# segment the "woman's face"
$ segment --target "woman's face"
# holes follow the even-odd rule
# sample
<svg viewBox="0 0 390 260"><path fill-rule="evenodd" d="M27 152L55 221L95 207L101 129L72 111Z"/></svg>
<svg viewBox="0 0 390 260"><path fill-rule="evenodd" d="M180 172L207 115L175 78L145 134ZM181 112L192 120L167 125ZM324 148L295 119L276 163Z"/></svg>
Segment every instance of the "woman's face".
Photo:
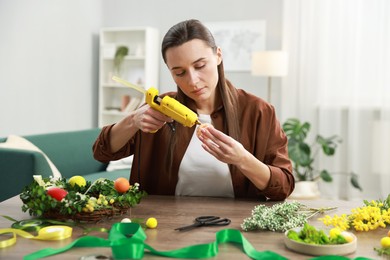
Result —
<svg viewBox="0 0 390 260"><path fill-rule="evenodd" d="M214 104L215 91L218 80L218 73L217 66L222 62L222 54L220 48L218 48L216 54L203 40L195 39L178 46L167 49L166 54L166 63L175 82L186 95L195 101L198 107L205 103Z"/></svg>

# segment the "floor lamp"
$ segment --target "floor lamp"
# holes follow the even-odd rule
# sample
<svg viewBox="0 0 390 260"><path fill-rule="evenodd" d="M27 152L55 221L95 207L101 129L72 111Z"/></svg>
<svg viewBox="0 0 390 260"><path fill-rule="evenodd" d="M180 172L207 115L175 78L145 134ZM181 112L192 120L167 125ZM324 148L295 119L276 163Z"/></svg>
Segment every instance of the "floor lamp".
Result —
<svg viewBox="0 0 390 260"><path fill-rule="evenodd" d="M252 55L252 66L251 71L252 75L257 76L264 76L268 77L268 99L267 97L268 102L271 102L271 77L279 77L286 76L288 71L288 56L287 52L283 51L262 51L260 52L254 52Z"/></svg>

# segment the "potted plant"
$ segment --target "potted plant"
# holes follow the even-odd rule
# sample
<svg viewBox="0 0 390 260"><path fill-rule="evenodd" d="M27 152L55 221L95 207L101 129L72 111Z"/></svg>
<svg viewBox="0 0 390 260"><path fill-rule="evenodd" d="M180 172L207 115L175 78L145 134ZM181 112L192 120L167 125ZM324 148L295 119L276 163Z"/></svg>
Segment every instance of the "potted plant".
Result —
<svg viewBox="0 0 390 260"><path fill-rule="evenodd" d="M310 123L306 122L301 123L299 119L294 118L290 118L283 123L283 127L288 139L288 152L293 165L293 173L298 185L301 181L304 185L308 185L311 187L305 187L304 190L311 190L312 194L307 197L319 197L318 184L315 182L321 179L326 182L332 182L333 179L330 172L325 169L316 169L314 165L315 160L320 153L326 156L332 156L335 154L337 146L342 142L342 139L336 135L326 138L320 135L317 135L313 143L309 144L306 140L308 136L311 127ZM357 174L353 173L344 173L350 175L350 181L353 187L362 190L359 184ZM300 187L296 184L297 193L301 193Z"/></svg>
<svg viewBox="0 0 390 260"><path fill-rule="evenodd" d="M119 46L116 50L114 58L114 66L115 74L116 72L119 76L121 74L122 66L124 58L128 55L128 47L124 46Z"/></svg>

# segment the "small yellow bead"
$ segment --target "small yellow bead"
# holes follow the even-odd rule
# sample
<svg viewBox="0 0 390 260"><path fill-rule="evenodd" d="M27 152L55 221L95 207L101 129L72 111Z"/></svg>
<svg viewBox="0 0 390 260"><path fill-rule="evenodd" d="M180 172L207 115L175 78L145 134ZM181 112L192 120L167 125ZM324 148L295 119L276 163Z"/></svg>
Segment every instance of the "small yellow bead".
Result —
<svg viewBox="0 0 390 260"><path fill-rule="evenodd" d="M153 229L157 227L158 223L156 218L150 217L152 218L148 218L146 222L146 226L149 228Z"/></svg>

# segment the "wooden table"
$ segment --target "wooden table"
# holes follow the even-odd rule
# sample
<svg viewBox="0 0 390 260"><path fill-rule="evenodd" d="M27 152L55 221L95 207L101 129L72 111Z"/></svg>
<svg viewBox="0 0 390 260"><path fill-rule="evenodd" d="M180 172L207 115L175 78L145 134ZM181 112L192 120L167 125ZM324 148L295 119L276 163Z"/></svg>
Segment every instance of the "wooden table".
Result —
<svg viewBox="0 0 390 260"><path fill-rule="evenodd" d="M240 229L243 219L249 217L254 206L262 202L217 198L158 196L149 195L142 200L140 204L133 208L128 216L123 217L140 218L156 217L158 221L158 228L145 230L147 237L145 242L157 250L162 251L176 249L196 244L201 244L213 242L217 231L226 228ZM75 227L71 238L60 241L40 241L18 237L15 245L0 250L0 259L21 259L25 255L47 247L58 248L63 247L82 235L82 229ZM283 234L269 231L243 232L242 233L249 242L259 251L271 250L289 259L308 259L313 257L296 253L286 248L283 242ZM381 237L385 234L384 228L368 232L354 232L358 239L358 248L355 253L347 256L351 258L362 256L374 259L380 258L372 248L379 246ZM191 224L194 218L201 215L215 215L231 219L231 224L226 227L203 227L184 232L174 231L175 228ZM336 206L339 208L329 214L350 213L350 209L358 206L362 206L362 202L323 200L308 200L300 202L308 206L317 208L324 207ZM0 215L7 215L17 220L30 219L29 215L21 211L21 201L18 196L0 203ZM49 257L44 259L79 259L83 256L94 254L111 255L111 248L75 248L56 256ZM239 246L229 243L220 245L218 255L211 259L248 259ZM89 225L110 228L113 223L121 221L122 217L96 224ZM0 228L8 228L13 222L0 217ZM311 224L323 228L323 224L315 217L310 220ZM144 259L163 259L160 257L154 256L146 253ZM102 233L90 233L94 235L105 238L108 234ZM273 205L270 201L266 205Z"/></svg>

